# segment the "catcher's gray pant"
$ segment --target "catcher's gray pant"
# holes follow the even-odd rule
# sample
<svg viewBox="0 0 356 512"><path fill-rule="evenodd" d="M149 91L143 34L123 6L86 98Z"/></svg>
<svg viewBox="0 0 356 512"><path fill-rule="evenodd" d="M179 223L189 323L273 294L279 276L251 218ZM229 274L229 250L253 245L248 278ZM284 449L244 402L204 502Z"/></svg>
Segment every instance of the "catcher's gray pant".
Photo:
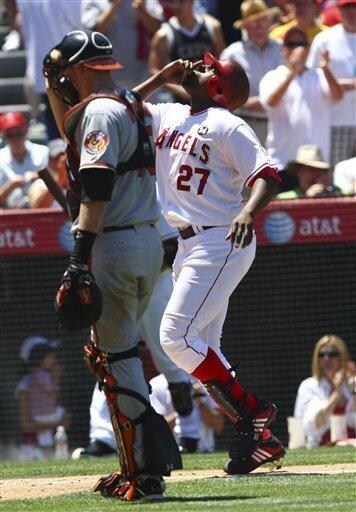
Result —
<svg viewBox="0 0 356 512"><path fill-rule="evenodd" d="M136 346L139 340L140 329L139 323L148 304L156 280L159 275L162 264L163 254L161 239L155 227L148 224L143 224L131 229L102 233L97 236L92 253L92 270L103 297L103 312L96 326L99 349L113 353L123 352ZM137 356L112 363L112 372L119 386L135 391L149 401L149 396L147 384L144 378L142 363ZM123 394L118 394L118 406L121 412L131 419L135 419L145 411L145 406L136 399ZM136 436L134 446L134 456L139 468L144 466L141 425L136 427Z"/></svg>

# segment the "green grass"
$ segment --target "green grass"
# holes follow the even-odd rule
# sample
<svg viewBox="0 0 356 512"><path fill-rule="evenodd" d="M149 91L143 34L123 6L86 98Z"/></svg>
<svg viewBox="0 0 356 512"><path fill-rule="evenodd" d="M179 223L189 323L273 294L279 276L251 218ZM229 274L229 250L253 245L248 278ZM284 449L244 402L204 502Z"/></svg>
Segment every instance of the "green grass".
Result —
<svg viewBox="0 0 356 512"><path fill-rule="evenodd" d="M137 511L137 505L140 512L196 512L305 512L351 512L355 510L356 496L356 474L337 474L333 475L317 474L309 475L272 472L268 474L254 474L236 477L208 478L192 481L168 483L164 502L153 504L138 504L123 503L117 500L107 500L88 491L38 499L5 501L0 502L0 512L114 512L120 509L126 512ZM115 457L96 460L23 462L2 462L1 467L1 478L18 478L84 475L109 473L117 467ZM325 447L308 450L304 449L289 451L285 459L285 466L297 465L330 464L355 462L355 449L348 447ZM185 470L210 469L220 469L227 457L225 453L220 452L215 454L184 455L184 466Z"/></svg>
<svg viewBox="0 0 356 512"><path fill-rule="evenodd" d="M351 475L279 475L271 474L230 478L205 479L192 482L183 482L170 484L165 495L166 499L162 503L138 505L120 502L116 500L106 500L100 496L85 492L51 498L32 500L21 500L2 502L1 512L116 512L121 509L127 512L138 511L142 512L155 511L163 512L214 511L218 510L225 512L283 512L287 511L302 512L350 512L354 510L355 498L355 477Z"/></svg>
<svg viewBox="0 0 356 512"><path fill-rule="evenodd" d="M117 461L116 457L105 457L98 459L83 459L76 461L69 460L67 461L29 461L23 462L5 461L0 464L1 479L14 478L47 477L73 476L78 475L103 474L109 473L117 469ZM283 465L290 465L329 464L344 462L347 463L356 462L356 452L354 448L348 447L320 447L312 449L300 449L288 451ZM212 454L204 454L184 455L183 459L184 469L188 470L205 469L217 469L222 467L227 458L226 452L219 452Z"/></svg>

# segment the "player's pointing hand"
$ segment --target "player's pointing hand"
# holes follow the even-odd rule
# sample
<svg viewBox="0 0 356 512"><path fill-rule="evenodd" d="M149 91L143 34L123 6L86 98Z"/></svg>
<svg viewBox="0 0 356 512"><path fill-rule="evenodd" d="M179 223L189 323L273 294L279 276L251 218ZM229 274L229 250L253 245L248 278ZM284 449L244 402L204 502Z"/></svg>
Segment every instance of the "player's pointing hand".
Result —
<svg viewBox="0 0 356 512"><path fill-rule="evenodd" d="M194 64L188 60L179 59L170 63L163 67L160 73L162 81L165 83L180 85L186 76L193 68Z"/></svg>
<svg viewBox="0 0 356 512"><path fill-rule="evenodd" d="M236 244L236 247L240 247L244 248L248 246L251 242L253 238L253 219L252 215L248 212L242 211L233 221L230 227L226 240L230 240L232 244Z"/></svg>

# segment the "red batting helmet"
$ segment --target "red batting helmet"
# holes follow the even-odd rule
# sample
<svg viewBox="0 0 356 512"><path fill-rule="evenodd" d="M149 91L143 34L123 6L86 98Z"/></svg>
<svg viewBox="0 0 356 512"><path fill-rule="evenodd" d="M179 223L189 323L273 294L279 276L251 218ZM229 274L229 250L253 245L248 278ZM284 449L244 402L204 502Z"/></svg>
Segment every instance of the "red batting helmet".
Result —
<svg viewBox="0 0 356 512"><path fill-rule="evenodd" d="M215 73L206 83L207 90L212 99L222 106L230 110L234 110L242 106L248 100L250 89L248 77L240 64L232 60L226 60L220 61L208 52L204 54L204 64L209 65L213 65Z"/></svg>

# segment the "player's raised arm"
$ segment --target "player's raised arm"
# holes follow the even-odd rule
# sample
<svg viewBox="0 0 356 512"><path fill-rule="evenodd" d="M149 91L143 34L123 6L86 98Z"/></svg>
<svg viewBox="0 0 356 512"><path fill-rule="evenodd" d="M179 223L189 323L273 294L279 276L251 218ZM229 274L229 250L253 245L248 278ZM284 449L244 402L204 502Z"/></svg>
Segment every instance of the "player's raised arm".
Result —
<svg viewBox="0 0 356 512"><path fill-rule="evenodd" d="M194 66L200 64L198 63L194 64L187 60L179 59L168 64L154 75L133 89L135 92L139 93L143 100L147 98L160 87L168 83L173 84L180 85L183 81L187 74Z"/></svg>

